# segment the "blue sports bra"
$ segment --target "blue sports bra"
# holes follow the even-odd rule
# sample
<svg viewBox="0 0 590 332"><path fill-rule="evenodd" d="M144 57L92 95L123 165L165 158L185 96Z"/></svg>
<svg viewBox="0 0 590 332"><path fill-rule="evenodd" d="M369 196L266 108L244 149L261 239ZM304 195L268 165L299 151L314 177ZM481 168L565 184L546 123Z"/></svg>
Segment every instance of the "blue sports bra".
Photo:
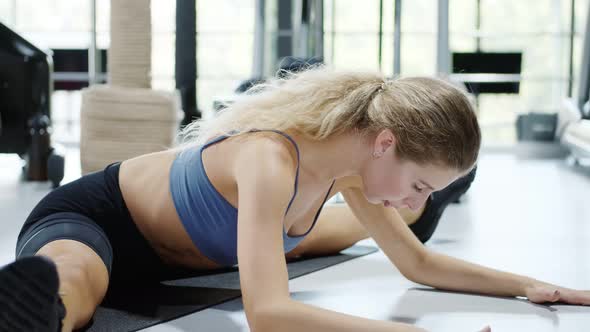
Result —
<svg viewBox="0 0 590 332"><path fill-rule="evenodd" d="M214 188L205 171L202 160L202 150L225 139L230 136L223 135L216 138L206 144L181 151L173 162L170 171L170 190L177 213L185 229L196 247L211 260L222 266L233 266L237 264L237 228L238 210L233 206ZM295 248L313 228L322 209L323 203L315 216L312 225L308 231L301 235L291 237L283 230L284 251L288 252ZM297 154L297 164L294 188L294 193L287 208L286 215L297 193L299 169L299 150L295 141L288 134L275 130L264 130L279 133L291 141L295 147ZM327 199L334 184L334 180L324 199L324 204ZM262 130L252 130L253 133Z"/></svg>

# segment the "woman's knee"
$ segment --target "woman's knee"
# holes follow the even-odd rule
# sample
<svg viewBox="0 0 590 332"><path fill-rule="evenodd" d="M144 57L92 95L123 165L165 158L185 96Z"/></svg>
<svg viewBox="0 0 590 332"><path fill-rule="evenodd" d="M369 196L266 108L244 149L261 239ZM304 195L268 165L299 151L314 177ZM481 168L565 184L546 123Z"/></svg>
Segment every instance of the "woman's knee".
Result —
<svg viewBox="0 0 590 332"><path fill-rule="evenodd" d="M63 322L65 330L77 329L85 326L92 317L96 309L106 294L109 282L109 275L106 264L94 250L83 243L72 240L56 240L45 245L35 253L50 258L56 265L60 284L59 293L66 309L66 315Z"/></svg>
<svg viewBox="0 0 590 332"><path fill-rule="evenodd" d="M350 207L346 204L326 204L321 213L314 228L301 243L298 252L303 255L324 255L335 254L370 236L364 227L351 211Z"/></svg>
<svg viewBox="0 0 590 332"><path fill-rule="evenodd" d="M47 244L37 251L36 255L42 255L50 258L56 263L60 282L65 287L70 287L81 288L87 290L94 300L100 302L104 296L108 287L109 277L109 273L106 264L94 250L86 245L80 242L72 240L57 240Z"/></svg>

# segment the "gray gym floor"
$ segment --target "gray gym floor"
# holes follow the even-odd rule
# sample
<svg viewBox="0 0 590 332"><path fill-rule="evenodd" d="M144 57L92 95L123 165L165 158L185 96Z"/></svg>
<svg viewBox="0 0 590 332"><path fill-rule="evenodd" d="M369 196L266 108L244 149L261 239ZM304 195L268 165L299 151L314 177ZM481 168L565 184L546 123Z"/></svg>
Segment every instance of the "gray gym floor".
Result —
<svg viewBox="0 0 590 332"><path fill-rule="evenodd" d="M530 276L567 287L590 290L590 171L571 167L562 160L523 160L507 154L494 153L481 155L477 177L470 191L461 204L450 206L443 217L439 228L428 245L431 249L484 265ZM380 251L290 281L290 290L295 299L312 305L369 318L407 322L434 331L477 331L488 323L494 331L588 331L590 324L590 307L558 305L548 306L532 304L522 299L502 298L434 291L405 279ZM49 191L50 183L22 183L19 178L21 162L16 155L0 155L0 210L2 214L0 225L0 266L13 260L16 237L21 224L35 204ZM239 299L145 330L150 331L248 331L246 319ZM80 173L78 151L69 148L64 183L77 178Z"/></svg>

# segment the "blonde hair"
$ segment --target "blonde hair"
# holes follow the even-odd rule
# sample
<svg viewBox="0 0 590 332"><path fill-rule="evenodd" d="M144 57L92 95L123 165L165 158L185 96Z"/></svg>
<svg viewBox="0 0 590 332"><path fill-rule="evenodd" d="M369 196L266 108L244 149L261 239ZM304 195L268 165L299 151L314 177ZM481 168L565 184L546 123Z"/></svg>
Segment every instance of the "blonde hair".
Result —
<svg viewBox="0 0 590 332"><path fill-rule="evenodd" d="M179 133L180 149L204 143L216 135L234 136L255 129L295 130L311 140L322 140L336 134L354 131L364 135L373 135L384 129L390 129L397 139L396 149L400 157L421 164L437 164L463 171L470 169L476 163L481 139L480 130L473 107L466 92L442 79L423 77L411 77L388 80L379 72L349 72L336 71L323 67L316 67L300 73L287 75L285 79L274 79L267 83L258 85L210 119L201 119L189 124Z"/></svg>

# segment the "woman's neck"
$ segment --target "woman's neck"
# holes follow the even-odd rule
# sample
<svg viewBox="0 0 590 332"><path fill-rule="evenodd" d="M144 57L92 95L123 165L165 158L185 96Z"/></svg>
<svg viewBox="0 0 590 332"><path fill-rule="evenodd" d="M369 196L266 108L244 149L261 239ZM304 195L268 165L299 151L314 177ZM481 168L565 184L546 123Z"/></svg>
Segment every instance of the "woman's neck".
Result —
<svg viewBox="0 0 590 332"><path fill-rule="evenodd" d="M288 133L297 142L300 152L300 170L308 174L310 178L322 183L334 180L341 177L358 175L364 163L370 156L367 141L357 134L344 134L336 135L321 141L315 141L307 139L303 135L296 133Z"/></svg>

